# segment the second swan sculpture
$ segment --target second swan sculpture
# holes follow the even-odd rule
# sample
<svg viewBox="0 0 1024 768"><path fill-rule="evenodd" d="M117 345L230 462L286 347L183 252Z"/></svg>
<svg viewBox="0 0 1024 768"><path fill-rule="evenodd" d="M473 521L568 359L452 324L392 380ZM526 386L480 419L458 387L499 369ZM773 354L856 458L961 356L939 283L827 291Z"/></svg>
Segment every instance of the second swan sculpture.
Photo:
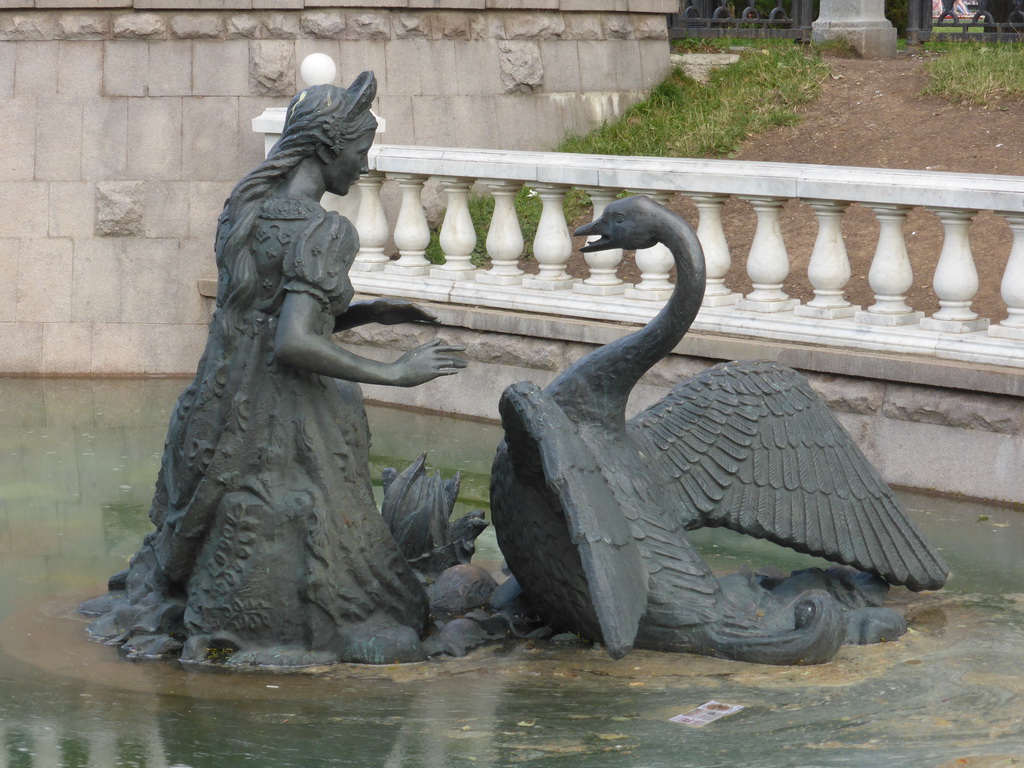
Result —
<svg viewBox="0 0 1024 768"><path fill-rule="evenodd" d="M705 289L705 258L695 233L682 218L642 195L610 203L600 218L575 232L593 239L583 250L648 248L661 241L671 250L677 271L675 289L664 309L645 328L585 355L544 389L524 381L506 389L499 404L505 436L494 461L491 490L492 517L501 550L531 604L548 623L603 643L615 659L636 647L697 653L774 664L826 663L846 639L846 625L833 599L825 591L810 591L766 617L733 600L686 538L686 531L706 526L722 526L860 569L913 590L936 589L944 584L948 568L907 517L892 492L800 374L771 362L725 363L677 385L662 401L626 421L626 399L643 374L677 345L697 315Z"/></svg>

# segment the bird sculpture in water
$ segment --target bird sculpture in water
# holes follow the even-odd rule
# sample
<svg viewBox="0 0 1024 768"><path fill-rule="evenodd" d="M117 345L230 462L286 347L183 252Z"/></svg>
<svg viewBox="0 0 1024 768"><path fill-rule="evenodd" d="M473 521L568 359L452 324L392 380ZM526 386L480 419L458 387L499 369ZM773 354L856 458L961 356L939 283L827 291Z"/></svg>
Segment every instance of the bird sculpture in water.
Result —
<svg viewBox="0 0 1024 768"><path fill-rule="evenodd" d="M650 248L660 241L671 250L677 271L673 294L663 309L645 328L586 354L543 390L528 381L507 387L499 403L505 437L495 456L491 488L492 518L500 548L531 605L548 623L603 643L615 659L636 647L689 652L775 664L822 663L831 659L846 639L845 621L827 591L811 590L766 616L733 599L687 540L686 531L707 526L725 527L865 571L912 590L937 589L944 584L948 569L907 517L893 493L799 373L772 362L726 362L674 387L664 399L627 421L624 414L630 392L646 371L675 348L698 313L705 286L705 264L699 240L684 219L642 195L610 203L600 218L575 232L592 239L582 250Z"/></svg>
<svg viewBox="0 0 1024 768"><path fill-rule="evenodd" d="M488 525L481 510L472 511L452 522L451 518L461 484L461 472L444 482L437 470L430 476L425 472L426 453L401 473L390 467L383 470L382 477L384 494L381 513L406 560L421 580L434 581L449 567L470 563L475 550L475 540Z"/></svg>

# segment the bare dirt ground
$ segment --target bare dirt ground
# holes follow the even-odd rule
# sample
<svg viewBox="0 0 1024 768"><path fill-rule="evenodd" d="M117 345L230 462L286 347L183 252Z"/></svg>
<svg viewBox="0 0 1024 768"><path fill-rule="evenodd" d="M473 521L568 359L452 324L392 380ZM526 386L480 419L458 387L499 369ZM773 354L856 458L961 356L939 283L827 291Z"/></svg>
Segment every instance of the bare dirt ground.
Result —
<svg viewBox="0 0 1024 768"><path fill-rule="evenodd" d="M896 60L874 61L846 58L830 58L831 75L825 78L819 99L801 109L801 123L752 138L734 155L734 159L1024 176L1024 102L1006 101L987 108L954 104L940 98L920 95L928 81L921 52L900 52ZM982 316L998 321L1005 316L998 288L1010 249L1011 234L1004 220L983 211L970 229L970 240L982 286L972 308ZM930 284L942 245L942 229L935 215L916 208L908 218L904 235L915 272L915 285L907 299L914 308L930 313L939 308ZM874 302L867 277L879 230L872 212L854 204L843 219L843 231L853 273L846 296L852 303L867 306ZM811 208L791 200L783 212L782 227L792 266L785 291L805 301L813 297L805 272L818 228ZM722 216L734 263L728 287L744 293L751 289L742 269L757 224L751 207L740 201L729 201ZM697 212L690 202L680 197L673 206L696 225ZM635 279L635 269L626 269L622 277Z"/></svg>

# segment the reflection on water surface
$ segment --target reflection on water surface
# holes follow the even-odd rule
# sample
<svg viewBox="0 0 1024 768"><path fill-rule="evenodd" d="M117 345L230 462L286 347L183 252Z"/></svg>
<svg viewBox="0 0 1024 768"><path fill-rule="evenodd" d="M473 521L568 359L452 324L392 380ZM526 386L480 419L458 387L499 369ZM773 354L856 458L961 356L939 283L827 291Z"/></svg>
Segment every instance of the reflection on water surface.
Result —
<svg viewBox="0 0 1024 768"><path fill-rule="evenodd" d="M486 649L463 659L387 668L343 667L315 674L223 673L190 670L168 663L126 663L112 649L84 641L84 623L71 612L78 599L100 592L107 577L123 567L150 526L146 516L170 410L185 382L177 380L105 381L0 379L0 767L111 766L226 768L237 766L672 766L875 766L1002 765L997 756L1024 757L1024 632L1024 519L1014 511L909 494L902 496L928 538L942 548L955 573L946 591L921 596L894 589L893 601L906 609L913 633L896 644L845 649L833 664L815 668L775 668L643 651L613 662L598 649L516 646ZM406 466L423 450L446 477L457 469L464 473L462 505L485 508L490 459L501 434L497 427L372 408L375 474L386 465ZM744 563L804 567L816 561L761 542L719 531L697 531L692 537L715 566L729 571ZM744 711L698 730L667 720L711 699L745 705ZM477 558L497 569L500 558L489 536Z"/></svg>

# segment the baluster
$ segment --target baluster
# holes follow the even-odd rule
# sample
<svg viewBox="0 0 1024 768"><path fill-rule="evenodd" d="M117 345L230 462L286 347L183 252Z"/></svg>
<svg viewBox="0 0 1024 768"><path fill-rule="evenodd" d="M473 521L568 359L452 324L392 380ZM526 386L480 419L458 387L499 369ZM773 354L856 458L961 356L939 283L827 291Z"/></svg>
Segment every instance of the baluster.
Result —
<svg viewBox="0 0 1024 768"><path fill-rule="evenodd" d="M535 276L525 276L523 280L524 287L545 290L559 290L571 288L572 278L563 270L571 254L572 244L564 214L563 203L566 187L562 185L550 184L536 184L535 189L542 202L542 211L533 247L535 257L540 267L540 272Z"/></svg>
<svg viewBox="0 0 1024 768"><path fill-rule="evenodd" d="M33 742L32 754L34 754L35 766L58 766L64 764L61 758L62 754L58 731L56 725L47 726L40 722L32 724L31 731Z"/></svg>
<svg viewBox="0 0 1024 768"><path fill-rule="evenodd" d="M471 258L477 242L477 238L468 206L470 188L473 183L472 179L457 177L438 177L437 179L447 195L447 207L439 238L440 245L446 260L443 265L431 268L430 276L454 280L472 279L477 270L471 263Z"/></svg>
<svg viewBox="0 0 1024 768"><path fill-rule="evenodd" d="M626 288L625 294L628 298L652 301L667 301L674 287L669 279L670 271L674 265L672 254L664 244L659 243L650 248L640 249L635 252L635 262L641 273L641 280L638 284ZM673 193L655 190L637 190L638 194L644 194L660 204L665 205L670 201Z"/></svg>
<svg viewBox="0 0 1024 768"><path fill-rule="evenodd" d="M989 327L988 332L990 336L1019 339L1024 339L1024 214L1013 212L999 212L1007 221L1013 234L1013 242L1001 285L1001 295L1007 306L1008 317L996 325Z"/></svg>
<svg viewBox="0 0 1024 768"><path fill-rule="evenodd" d="M169 763L166 753L166 749L162 738L158 724L155 719L151 719L145 729L143 738L145 743L147 758L145 765L149 768L161 768Z"/></svg>
<svg viewBox="0 0 1024 768"><path fill-rule="evenodd" d="M88 766L116 766L121 761L118 752L118 740L113 730L108 728L90 729L86 737L88 743L87 751Z"/></svg>
<svg viewBox="0 0 1024 768"><path fill-rule="evenodd" d="M581 293L593 295L611 295L624 293L625 284L617 277L616 270L622 259L623 249L611 249L585 253L584 257L590 269L590 276L582 282L574 285L574 290ZM592 202L594 219L599 218L609 203L616 198L617 190L612 189L588 187L583 190L588 194Z"/></svg>
<svg viewBox="0 0 1024 768"><path fill-rule="evenodd" d="M727 306L734 305L741 295L731 291L725 286L725 279L731 267L731 255L722 224L721 213L728 196L708 193L689 195L694 202L699 212L699 221L696 233L703 249L706 263L707 283L702 306L709 307Z"/></svg>
<svg viewBox="0 0 1024 768"><path fill-rule="evenodd" d="M360 247L352 266L352 271L382 271L389 260L383 251L390 233L390 229L380 197L381 188L385 177L382 173L371 171L360 178L356 183L360 193L360 203L354 224L359 235Z"/></svg>
<svg viewBox="0 0 1024 768"><path fill-rule="evenodd" d="M515 207L515 199L522 186L520 182L506 181L490 181L485 183L494 198L495 205L486 240L486 249L491 262L491 269L476 273L476 280L481 283L503 285L521 284L523 280L523 272L518 266L525 244Z"/></svg>
<svg viewBox="0 0 1024 768"><path fill-rule="evenodd" d="M402 198L394 233L394 239L399 251L399 259L384 266L386 272L411 276L427 275L432 264L425 258L425 251L430 241L429 227L422 204L422 191L426 178L415 174L395 173L388 176L397 182L402 192Z"/></svg>
<svg viewBox="0 0 1024 768"><path fill-rule="evenodd" d="M806 304L794 308L795 315L825 319L834 319L853 316L861 307L852 305L844 297L844 291L851 277L851 269L841 229L842 216L849 205L849 202L821 199L810 199L802 201L811 206L817 218L818 230L808 268L808 277L816 297Z"/></svg>
<svg viewBox="0 0 1024 768"><path fill-rule="evenodd" d="M921 320L920 325L923 329L954 333L963 333L986 329L990 323L988 319L980 318L969 306L978 289L979 281L969 242L968 230L976 210L945 208L929 208L939 217L944 229L944 241L933 280L933 288L939 299L940 310L930 317Z"/></svg>
<svg viewBox="0 0 1024 768"><path fill-rule="evenodd" d="M738 309L767 313L790 311L800 303L790 297L780 289L789 272L789 258L781 232L780 213L786 202L786 198L770 197L744 197L751 204L757 216L757 225L747 261L747 273L753 284L753 291L735 304Z"/></svg>
<svg viewBox="0 0 1024 768"><path fill-rule="evenodd" d="M923 316L923 312L914 311L906 302L906 292L913 286L913 272L906 248L903 230L910 206L890 204L873 204L869 206L879 223L879 236L867 279L875 297L875 303L866 310L855 313L855 320L860 323L888 326L908 325L919 322Z"/></svg>

